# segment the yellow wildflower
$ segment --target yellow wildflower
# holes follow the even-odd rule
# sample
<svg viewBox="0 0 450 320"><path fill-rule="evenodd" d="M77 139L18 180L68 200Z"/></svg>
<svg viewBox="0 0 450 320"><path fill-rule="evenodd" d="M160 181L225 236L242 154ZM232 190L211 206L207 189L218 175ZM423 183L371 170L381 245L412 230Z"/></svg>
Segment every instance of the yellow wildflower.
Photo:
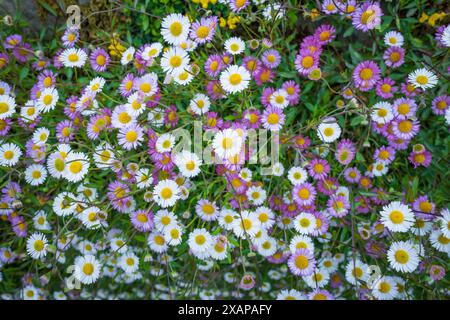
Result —
<svg viewBox="0 0 450 320"><path fill-rule="evenodd" d="M111 56L120 57L121 57L122 53L126 50L126 48L120 44L118 40L114 38L112 38L110 44L108 48L109 49L109 53Z"/></svg>

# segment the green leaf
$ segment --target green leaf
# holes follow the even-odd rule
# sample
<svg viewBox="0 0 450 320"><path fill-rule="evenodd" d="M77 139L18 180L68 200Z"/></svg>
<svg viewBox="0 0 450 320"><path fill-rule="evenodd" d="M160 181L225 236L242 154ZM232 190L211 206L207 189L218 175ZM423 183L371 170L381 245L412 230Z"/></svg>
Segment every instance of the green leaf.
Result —
<svg viewBox="0 0 450 320"><path fill-rule="evenodd" d="M25 67L23 68L22 68L19 74L19 82L23 81L25 79L29 72L29 68Z"/></svg>
<svg viewBox="0 0 450 320"><path fill-rule="evenodd" d="M52 15L57 16L57 14L55 10L48 4L42 0L38 0L39 5L46 9L46 10L52 14Z"/></svg>

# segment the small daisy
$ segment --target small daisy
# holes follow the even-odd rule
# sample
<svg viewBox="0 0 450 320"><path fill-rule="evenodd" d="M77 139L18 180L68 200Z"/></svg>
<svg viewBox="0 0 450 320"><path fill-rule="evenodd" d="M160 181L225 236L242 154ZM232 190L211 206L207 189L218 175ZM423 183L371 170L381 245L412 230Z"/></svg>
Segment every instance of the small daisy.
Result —
<svg viewBox="0 0 450 320"><path fill-rule="evenodd" d="M87 54L83 50L75 48L68 48L70 49L65 49L61 54L59 59L60 59L62 63L65 67L69 67L71 68L76 67L78 68L83 67L87 59Z"/></svg>
<svg viewBox="0 0 450 320"><path fill-rule="evenodd" d="M185 150L175 155L174 163L176 164L179 169L181 174L185 177L190 178L197 176L200 172L200 167L202 163L202 160L194 153Z"/></svg>
<svg viewBox="0 0 450 320"><path fill-rule="evenodd" d="M414 222L414 215L408 206L397 201L393 201L388 205L384 206L382 211L380 213L381 217L380 219L384 226L393 232L405 232L409 230L413 226Z"/></svg>
<svg viewBox="0 0 450 320"><path fill-rule="evenodd" d="M40 233L33 233L27 240L26 246L27 252L33 259L39 259L45 257L47 253L47 246L48 242L47 239L44 234Z"/></svg>
<svg viewBox="0 0 450 320"><path fill-rule="evenodd" d="M213 243L213 239L210 233L206 229L202 228L203 229L194 229L189 235L188 241L189 247L196 256L200 258L206 258L210 255L210 251Z"/></svg>
<svg viewBox="0 0 450 320"><path fill-rule="evenodd" d="M302 249L306 249L313 253L315 248L312 240L309 236L303 235L295 235L291 240L289 245L289 249L293 255L297 250Z"/></svg>
<svg viewBox="0 0 450 320"><path fill-rule="evenodd" d="M96 229L100 227L101 223L101 214L105 214L97 207L89 207L82 211L81 214L80 218L84 226L89 229Z"/></svg>
<svg viewBox="0 0 450 320"><path fill-rule="evenodd" d="M164 208L174 205L178 199L180 195L180 190L178 185L174 180L165 179L167 180L162 180L158 182L153 191L154 197L154 201L159 205Z"/></svg>
<svg viewBox="0 0 450 320"><path fill-rule="evenodd" d="M251 238L255 237L255 235L259 232L261 228L261 224L257 216L254 212L244 211L234 220L234 224L233 231L237 237L243 238L247 237L247 235Z"/></svg>
<svg viewBox="0 0 450 320"><path fill-rule="evenodd" d="M233 37L225 41L224 46L226 51L231 54L234 55L236 55L242 53L245 49L245 44L240 38L236 37Z"/></svg>
<svg viewBox="0 0 450 320"><path fill-rule="evenodd" d="M390 103L386 102L379 102L374 105L373 104L371 116L372 120L380 124L385 124L391 121L394 117L392 106Z"/></svg>
<svg viewBox="0 0 450 320"><path fill-rule="evenodd" d="M403 43L404 43L404 39L401 33L400 33L396 31L391 31L387 33L386 32L384 39L385 44L388 46L402 47Z"/></svg>
<svg viewBox="0 0 450 320"><path fill-rule="evenodd" d="M8 167L14 166L18 162L21 155L22 155L22 151L20 150L18 146L12 143L7 143L0 146L0 166L10 166Z"/></svg>
<svg viewBox="0 0 450 320"><path fill-rule="evenodd" d="M73 182L79 182L85 177L89 170L89 159L84 153L78 152L70 152L66 159L66 164L65 169L63 173L63 177L67 179L68 181Z"/></svg>
<svg viewBox="0 0 450 320"><path fill-rule="evenodd" d="M94 255L86 255L84 256L80 256L75 259L75 270L74 275L77 280L84 284L91 284L97 281L100 276L101 265Z"/></svg>
<svg viewBox="0 0 450 320"><path fill-rule="evenodd" d="M396 271L404 272L413 272L418 266L419 262L419 258L417 250L415 245L408 241L399 241L392 243L387 253L387 257L390 264Z"/></svg>
<svg viewBox="0 0 450 320"><path fill-rule="evenodd" d="M121 59L121 63L122 65L126 65L131 62L134 58L135 51L136 51L134 47L128 47L122 54Z"/></svg>
<svg viewBox="0 0 450 320"><path fill-rule="evenodd" d="M192 100L190 102L190 107L193 112L198 115L201 115L209 111L210 105L211 105L209 97L203 94L196 94Z"/></svg>
<svg viewBox="0 0 450 320"><path fill-rule="evenodd" d="M4 95L0 95L0 120L5 119L13 115L15 111L16 104L15 99L7 95L3 94Z"/></svg>
<svg viewBox="0 0 450 320"><path fill-rule="evenodd" d="M341 133L341 129L337 122L335 122L333 118L328 120L326 119L322 121L322 123L318 125L317 133L318 137L324 142L329 143L334 141L340 137Z"/></svg>
<svg viewBox="0 0 450 320"><path fill-rule="evenodd" d="M121 128L117 136L119 144L126 150L129 150L138 148L143 140L143 134L144 136L143 130L140 126L136 125L131 125L124 128Z"/></svg>
<svg viewBox="0 0 450 320"><path fill-rule="evenodd" d="M161 24L161 33L165 41L172 45L179 45L187 39L189 34L190 26L189 18L178 13L174 13L169 15L164 18Z"/></svg>
<svg viewBox="0 0 450 320"><path fill-rule="evenodd" d="M188 54L185 50L176 47L172 47L164 53L161 59L161 66L164 71L168 73L172 73L177 71L184 70L188 65L190 60Z"/></svg>
<svg viewBox="0 0 450 320"><path fill-rule="evenodd" d="M34 225L37 230L50 230L51 228L50 224L47 219L47 215L43 210L38 210L33 218Z"/></svg>
<svg viewBox="0 0 450 320"><path fill-rule="evenodd" d="M31 164L25 171L25 180L31 185L36 186L42 184L45 180L47 176L47 171L43 165L39 164Z"/></svg>
<svg viewBox="0 0 450 320"><path fill-rule="evenodd" d="M54 88L47 88L42 91L42 92L40 96L37 101L37 106L41 112L46 112L50 111L54 109L59 99L59 95L57 90Z"/></svg>
<svg viewBox="0 0 450 320"><path fill-rule="evenodd" d="M156 143L156 151L160 153L169 152L171 151L175 144L175 136L169 133L164 133L157 138Z"/></svg>
<svg viewBox="0 0 450 320"><path fill-rule="evenodd" d="M236 65L231 65L225 70L220 74L220 83L222 87L226 92L231 93L235 93L240 92L244 90L248 87L249 83L251 77L249 72L244 67Z"/></svg>
<svg viewBox="0 0 450 320"><path fill-rule="evenodd" d="M260 186L252 186L248 188L246 194L250 202L255 205L261 205L266 199L266 191Z"/></svg>
<svg viewBox="0 0 450 320"><path fill-rule="evenodd" d="M132 273L136 272L139 268L139 258L132 252L126 252L128 253L122 255L119 260L119 267L123 269L125 273Z"/></svg>
<svg viewBox="0 0 450 320"><path fill-rule="evenodd" d="M414 71L408 75L408 80L415 88L426 89L434 87L437 84L438 80L437 76L427 69L426 68L422 68Z"/></svg>
<svg viewBox="0 0 450 320"><path fill-rule="evenodd" d="M171 224L165 228L163 232L165 240L166 241L168 245L175 246L181 243L182 239L183 231L181 226L177 224Z"/></svg>
<svg viewBox="0 0 450 320"><path fill-rule="evenodd" d="M294 228L301 234L310 234L314 231L316 224L316 220L315 216L309 213L303 212L296 216L296 217L294 221Z"/></svg>
<svg viewBox="0 0 450 320"><path fill-rule="evenodd" d="M375 298L379 300L390 300L394 299L397 295L398 291L396 283L392 277L384 276L375 281L372 291L372 293Z"/></svg>
<svg viewBox="0 0 450 320"><path fill-rule="evenodd" d="M298 249L295 253L291 255L288 261L288 266L291 271L294 275L301 276L309 276L314 272L316 263L314 256L309 250L305 249Z"/></svg>
<svg viewBox="0 0 450 320"><path fill-rule="evenodd" d="M231 231L234 227L234 220L239 218L238 214L234 211L230 209L223 208L220 212L220 214L218 220L219 225L226 230Z"/></svg>
<svg viewBox="0 0 450 320"><path fill-rule="evenodd" d="M272 93L272 94L270 97L270 101L271 105L278 108L283 109L289 105L288 95L286 91L283 89L279 89Z"/></svg>
<svg viewBox="0 0 450 320"><path fill-rule="evenodd" d="M222 159L232 157L237 155L241 151L242 143L243 145L243 140L238 131L230 128L222 131L217 132L214 137L212 145L215 153Z"/></svg>

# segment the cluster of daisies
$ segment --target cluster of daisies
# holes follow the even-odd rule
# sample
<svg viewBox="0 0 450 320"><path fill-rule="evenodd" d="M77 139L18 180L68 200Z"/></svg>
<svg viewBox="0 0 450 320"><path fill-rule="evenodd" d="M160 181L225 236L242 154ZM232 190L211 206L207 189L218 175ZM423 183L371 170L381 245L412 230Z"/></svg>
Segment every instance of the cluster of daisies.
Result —
<svg viewBox="0 0 450 320"><path fill-rule="evenodd" d="M337 94L341 100L308 125L299 124L296 116L288 123L288 115L309 113L302 101L302 87L308 83L328 83L324 55L340 36L332 22L318 23L313 33L301 36L293 56L288 57L284 45L265 36L253 38L238 28L229 33L219 27L220 17L212 10L197 18L176 12L161 18L160 39L135 47L125 42L118 58L102 47L84 46L78 28L65 29L57 52L36 51L19 33L6 36L0 49L0 277L1 299L125 299L129 298L162 299L187 298L210 299L228 298L317 299L414 299L436 291L439 297L449 297L446 265L450 252L450 212L444 203L438 206L424 191L412 196L403 190L393 190L390 175L400 163L420 172L433 164L432 152L419 140L421 110L430 109L435 121L450 123L450 96L438 87L448 88L448 72L441 66L422 66L407 59L408 42L399 30L378 31L384 13L378 1L322 1L318 11L325 16L341 15L356 33L374 33L382 42L371 60L360 60L348 69L349 78L339 77ZM283 18L289 8L277 1L266 8L264 1L224 0L214 4L218 9L250 15L261 14L268 24ZM249 164L251 159L258 159L260 148L247 147L253 131L265 130L281 142L279 159L262 175L262 164ZM180 148L180 131L195 134L194 123L201 123L200 148ZM437 27L433 44L436 50L450 50L450 25ZM367 128L366 141L347 128L354 117L363 117ZM31 68L26 82L18 81L13 69ZM5 277L14 280L15 290L4 290ZM392 76L405 69L403 83L397 83ZM296 72L294 77L282 79L286 69Z"/></svg>

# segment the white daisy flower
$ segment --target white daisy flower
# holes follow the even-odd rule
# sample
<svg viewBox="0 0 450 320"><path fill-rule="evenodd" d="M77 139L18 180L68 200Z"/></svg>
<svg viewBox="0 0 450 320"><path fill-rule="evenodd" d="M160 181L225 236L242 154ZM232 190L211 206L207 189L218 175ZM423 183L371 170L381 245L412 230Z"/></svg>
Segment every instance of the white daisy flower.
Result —
<svg viewBox="0 0 450 320"><path fill-rule="evenodd" d="M37 101L37 106L42 112L46 112L50 111L54 109L59 99L59 96L58 91L54 88L47 88L42 91L42 92Z"/></svg>
<svg viewBox="0 0 450 320"><path fill-rule="evenodd" d="M437 84L438 80L437 76L426 68L422 68L414 71L408 75L408 82L410 83L416 88L426 89L434 87Z"/></svg>
<svg viewBox="0 0 450 320"><path fill-rule="evenodd" d="M402 46L404 43L404 38L401 33L400 33L396 31L390 31L385 34L384 41L386 45L391 46L402 47Z"/></svg>
<svg viewBox="0 0 450 320"><path fill-rule="evenodd" d="M83 284L91 284L97 281L100 276L101 266L99 262L94 255L86 255L84 256L80 256L75 259L75 270L74 274L75 278Z"/></svg>
<svg viewBox="0 0 450 320"><path fill-rule="evenodd" d="M47 219L47 215L43 210L38 210L33 218L34 227L38 230L50 230L51 228L51 227Z"/></svg>
<svg viewBox="0 0 450 320"><path fill-rule="evenodd" d="M446 208L444 208L443 210L442 208L441 215L442 215L438 220L440 224L440 229L442 233L445 237L450 238L450 210Z"/></svg>
<svg viewBox="0 0 450 320"><path fill-rule="evenodd" d="M58 194L53 201L53 203L52 207L54 212L59 216L67 216L72 214L75 212L77 205L76 198L74 194L69 192L63 192L59 194Z"/></svg>
<svg viewBox="0 0 450 320"><path fill-rule="evenodd" d="M244 181L249 182L252 180L252 172L251 170L247 168L243 168L239 173L239 177L243 179Z"/></svg>
<svg viewBox="0 0 450 320"><path fill-rule="evenodd" d="M408 241L399 241L392 243L387 253L387 257L389 262L393 269L404 273L407 272L413 272L417 267L419 263L419 258L418 253L416 248L413 244Z"/></svg>
<svg viewBox="0 0 450 320"><path fill-rule="evenodd" d="M32 285L28 285L24 287L21 292L21 296L23 299L24 300L39 300L39 298L40 298L38 289L36 288Z"/></svg>
<svg viewBox="0 0 450 320"><path fill-rule="evenodd" d="M183 231L181 226L175 223L173 223L165 228L163 232L164 237L167 244L171 246L175 246L181 243L182 241L182 237Z"/></svg>
<svg viewBox="0 0 450 320"><path fill-rule="evenodd" d="M303 235L295 235L291 240L289 245L289 249L291 253L295 253L297 250L302 249L306 249L313 253L315 248L312 240L309 236Z"/></svg>
<svg viewBox="0 0 450 320"><path fill-rule="evenodd" d="M224 130L217 132L214 137L212 145L215 153L222 159L232 157L236 155L240 152L243 142L241 135L234 129L229 128Z"/></svg>
<svg viewBox="0 0 450 320"><path fill-rule="evenodd" d="M387 102L379 102L374 105L373 104L371 115L372 120L380 124L384 124L389 122L394 118L393 109L391 104Z"/></svg>
<svg viewBox="0 0 450 320"><path fill-rule="evenodd" d="M257 215L253 212L246 211L242 211L241 214L236 217L234 221L233 231L238 238L246 238L248 234L249 238L254 238L257 233L261 230L261 224L259 220Z"/></svg>
<svg viewBox="0 0 450 320"><path fill-rule="evenodd" d="M271 228L275 223L275 214L270 208L263 206L257 208L254 212L260 222L262 228L266 229L267 230Z"/></svg>
<svg viewBox="0 0 450 320"><path fill-rule="evenodd" d="M202 160L194 153L184 150L174 156L174 162L177 166L183 176L187 178L191 178L196 176L201 172L200 167L202 164Z"/></svg>
<svg viewBox="0 0 450 320"><path fill-rule="evenodd" d="M94 77L96 78L92 79L87 87L87 92L89 92L95 94L101 92L106 82L106 81L104 78L100 77Z"/></svg>
<svg viewBox="0 0 450 320"><path fill-rule="evenodd" d="M133 61L135 52L136 51L134 47L128 47L122 54L121 59L121 63L122 65L126 65ZM143 57L144 59L144 56Z"/></svg>
<svg viewBox="0 0 450 320"><path fill-rule="evenodd" d="M372 289L372 293L375 298L379 300L390 300L395 299L398 293L396 282L394 281L392 277L385 276L380 278L374 283L374 288Z"/></svg>
<svg viewBox="0 0 450 320"><path fill-rule="evenodd" d="M26 246L27 252L33 259L39 259L45 257L47 253L47 246L48 242L47 239L44 234L40 233L33 233L27 240Z"/></svg>
<svg viewBox="0 0 450 320"><path fill-rule="evenodd" d="M7 143L0 146L0 166L6 166L10 167L16 165L19 160L20 156L22 155L22 151L20 150L18 146L12 143Z"/></svg>
<svg viewBox="0 0 450 320"><path fill-rule="evenodd" d="M163 48L162 44L158 42L155 42L148 46L143 50L142 57L145 61L149 61L157 57L161 53Z"/></svg>
<svg viewBox="0 0 450 320"><path fill-rule="evenodd" d="M83 50L76 48L68 48L70 49L65 49L61 54L59 59L65 67L71 67L69 68L77 67L79 68L84 66L85 63L87 59L87 54Z"/></svg>
<svg viewBox="0 0 450 320"><path fill-rule="evenodd" d="M175 136L169 133L164 133L157 138L155 146L157 151L157 152L161 153L170 152L174 146L175 144Z"/></svg>
<svg viewBox="0 0 450 320"><path fill-rule="evenodd" d="M275 238L271 237L265 237L265 239L261 240L257 246L257 250L259 254L265 257L271 256L276 252L277 248L277 241Z"/></svg>
<svg viewBox="0 0 450 320"><path fill-rule="evenodd" d="M240 92L244 90L248 87L251 77L249 72L244 67L236 65L231 65L225 70L221 72L220 77L220 83L222 87L226 92L231 93L235 93Z"/></svg>
<svg viewBox="0 0 450 320"><path fill-rule="evenodd" d="M238 214L233 210L231 209L223 208L220 213L218 220L219 225L224 229L229 231L233 229L234 225L234 220L239 218Z"/></svg>
<svg viewBox="0 0 450 320"><path fill-rule="evenodd" d="M185 41L188 37L190 26L189 18L178 13L174 13L165 17L162 22L161 27L161 34L166 42L172 45L178 45Z"/></svg>
<svg viewBox="0 0 450 320"><path fill-rule="evenodd" d="M300 292L294 289L289 289L291 290L285 289L283 290L281 290L277 295L276 300L306 300L306 297Z"/></svg>
<svg viewBox="0 0 450 320"><path fill-rule="evenodd" d="M178 71L185 70L188 65L190 61L188 54L186 51L180 48L173 47L168 50L164 52L160 62L162 69L166 72L171 74Z"/></svg>
<svg viewBox="0 0 450 320"><path fill-rule="evenodd" d="M7 118L13 115L15 111L16 103L14 98L9 96L10 95L0 95L0 120Z"/></svg>
<svg viewBox="0 0 450 320"><path fill-rule="evenodd" d="M192 100L190 102L190 107L193 112L198 115L201 115L209 111L210 105L210 101L209 97L203 94L196 94Z"/></svg>
<svg viewBox="0 0 450 320"><path fill-rule="evenodd" d="M316 226L316 220L315 216L309 213L303 212L300 213L300 214L296 216L293 223L294 223L294 228L301 234L311 234L314 230Z"/></svg>
<svg viewBox="0 0 450 320"><path fill-rule="evenodd" d="M189 234L188 243L189 247L195 256L201 259L205 259L209 257L211 248L212 247L213 239L210 233L206 229L203 228L199 229L195 229Z"/></svg>
<svg viewBox="0 0 450 320"><path fill-rule="evenodd" d="M153 177L152 177L149 169L147 168L140 168L136 173L136 177L137 187L140 189L148 188L153 182Z"/></svg>
<svg viewBox="0 0 450 320"><path fill-rule="evenodd" d="M46 143L50 135L50 131L46 128L45 127L36 129L33 134L32 139L33 143L37 145L41 145Z"/></svg>
<svg viewBox="0 0 450 320"><path fill-rule="evenodd" d="M45 180L47 176L47 171L43 165L39 164L33 164L29 166L28 166L26 170L25 171L25 179L30 185L35 186L42 184Z"/></svg>
<svg viewBox="0 0 450 320"><path fill-rule="evenodd" d="M155 214L154 218L155 228L156 230L161 232L168 226L177 222L177 219L175 215L167 210L163 209L164 210L160 210Z"/></svg>
<svg viewBox="0 0 450 320"><path fill-rule="evenodd" d="M121 256L119 260L119 267L123 269L125 273L132 273L136 272L139 268L139 258L134 253L129 251Z"/></svg>
<svg viewBox="0 0 450 320"><path fill-rule="evenodd" d="M41 109L37 107L37 101L30 101L32 100L25 102L25 106L20 108L20 116L22 120L26 123L28 123L34 121L38 117L41 112Z"/></svg>
<svg viewBox="0 0 450 320"><path fill-rule="evenodd" d="M66 162L65 170L63 173L64 178L71 182L79 182L85 177L89 170L89 159L84 153L80 152L72 152L67 155Z"/></svg>
<svg viewBox="0 0 450 320"><path fill-rule="evenodd" d="M434 230L430 235L429 239L432 246L432 247L441 252L449 254L450 252L450 238L446 237L438 228L438 230Z"/></svg>
<svg viewBox="0 0 450 320"><path fill-rule="evenodd" d="M93 206L87 208L81 212L81 214L80 218L84 226L89 229L96 229L100 227L101 225L101 221L100 217L101 211L98 207Z"/></svg>
<svg viewBox="0 0 450 320"><path fill-rule="evenodd" d="M443 30L441 38L442 44L443 42L446 47L450 47L450 25L447 25L445 29Z"/></svg>
<svg viewBox="0 0 450 320"><path fill-rule="evenodd" d="M303 278L305 282L309 287L314 289L317 288L322 288L327 285L330 279L330 275L328 271L323 268L316 268L312 274Z"/></svg>
<svg viewBox="0 0 450 320"><path fill-rule="evenodd" d="M236 55L242 53L245 49L245 45L244 41L237 37L232 37L227 40L226 40L224 44L225 50L229 53L233 55Z"/></svg>
<svg viewBox="0 0 450 320"><path fill-rule="evenodd" d="M96 147L95 151L93 154L94 161L96 166L99 168L110 168L112 165L116 160L113 150L110 145L107 142L106 144Z"/></svg>
<svg viewBox="0 0 450 320"><path fill-rule="evenodd" d="M186 68L174 71L173 71L171 75L176 83L180 85L186 85L190 83L194 77L193 72L192 74L192 69L190 65L189 64Z"/></svg>
<svg viewBox="0 0 450 320"><path fill-rule="evenodd" d="M288 94L286 90L282 89L279 89L272 93L272 94L270 97L270 104L275 107L282 109L282 110L289 105Z"/></svg>
<svg viewBox="0 0 450 320"><path fill-rule="evenodd" d="M288 174L288 178L290 181L294 186L297 185L303 184L307 180L308 176L308 174L306 170L301 167L293 167L289 169Z"/></svg>
<svg viewBox="0 0 450 320"><path fill-rule="evenodd" d="M252 186L247 189L246 194L250 202L254 205L261 205L266 200L267 194L265 190L260 186Z"/></svg>
<svg viewBox="0 0 450 320"><path fill-rule="evenodd" d="M340 137L341 133L341 129L339 125L335 120L336 119L323 119L325 120L321 123L320 123L317 130L317 134L320 139L324 142L326 143L330 143L336 140Z"/></svg>
<svg viewBox="0 0 450 320"><path fill-rule="evenodd" d="M345 271L345 277L348 282L353 285L361 284L361 282L366 282L369 276L368 272L368 268L369 266L358 259L352 260L354 259L351 259L346 266Z"/></svg>
<svg viewBox="0 0 450 320"><path fill-rule="evenodd" d="M162 253L168 250L168 245L163 234L157 231L154 231L149 234L147 241L149 248L153 251L157 253Z"/></svg>
<svg viewBox="0 0 450 320"><path fill-rule="evenodd" d="M178 184L174 180L165 179L167 180L162 180L158 182L153 191L154 197L154 201L163 208L166 208L175 204L179 197L180 191Z"/></svg>
<svg viewBox="0 0 450 320"><path fill-rule="evenodd" d="M387 164L385 162L381 161L378 161L374 163L372 167L372 171L373 175L377 177L385 175L388 172L389 168Z"/></svg>
<svg viewBox="0 0 450 320"><path fill-rule="evenodd" d="M414 222L414 214L407 205L403 204L398 201L394 201L388 205L384 206L382 211L380 213L381 216L380 219L383 225L391 231L394 232L405 232L409 230L413 226Z"/></svg>

